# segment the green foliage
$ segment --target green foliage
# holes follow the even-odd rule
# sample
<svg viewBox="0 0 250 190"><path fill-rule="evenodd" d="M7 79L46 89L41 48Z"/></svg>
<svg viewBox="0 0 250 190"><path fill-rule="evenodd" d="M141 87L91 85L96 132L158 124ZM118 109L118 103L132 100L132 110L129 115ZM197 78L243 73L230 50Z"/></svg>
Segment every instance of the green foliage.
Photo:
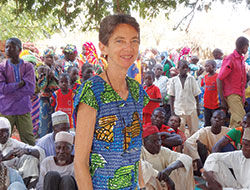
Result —
<svg viewBox="0 0 250 190"><path fill-rule="evenodd" d="M134 11L138 12L141 18L150 19L155 18L163 9L166 16L167 17L170 11L176 8L178 4L183 4L191 9L200 11L203 10L209 10L212 3L218 1L225 2L226 0L212 0L208 1L202 0L18 0L12 1L0 0L1 14L1 26L5 26L1 31L1 37L5 37L12 33L13 35L22 36L25 38L26 34L31 34L31 39L37 35L40 37L55 32L56 29L65 26L72 29L80 27L82 31L87 31L97 29L102 18L110 14L119 13L130 13ZM250 9L250 0L227 0L230 2L237 4L246 1ZM19 32L24 30L23 34ZM33 34L28 31L32 30ZM33 26L30 28L27 26Z"/></svg>
<svg viewBox="0 0 250 190"><path fill-rule="evenodd" d="M40 18L36 18L35 15L34 15L29 12L19 12L19 10L15 8L17 6L16 2L12 1L0 1L0 26L1 24L0 33L0 38L1 40L5 40L9 38L14 36L19 38L23 41L32 41L36 39L41 39L47 37L56 32L58 28L57 21L53 16L49 15L49 14L45 16ZM31 1L34 2L34 0Z"/></svg>

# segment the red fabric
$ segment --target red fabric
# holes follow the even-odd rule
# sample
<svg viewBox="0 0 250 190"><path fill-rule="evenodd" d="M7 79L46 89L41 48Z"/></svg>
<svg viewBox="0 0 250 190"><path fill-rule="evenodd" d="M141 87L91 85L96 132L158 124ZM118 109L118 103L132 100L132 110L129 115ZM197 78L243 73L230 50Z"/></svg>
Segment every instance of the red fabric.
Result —
<svg viewBox="0 0 250 190"><path fill-rule="evenodd" d="M244 58L242 55L240 55L235 49L234 52L225 58L224 58L220 72L218 76L219 79L222 80L223 84L223 95L226 97L232 94L237 94L244 98L245 96L246 74Z"/></svg>
<svg viewBox="0 0 250 190"><path fill-rule="evenodd" d="M150 85L152 86L147 87L149 86L144 86L144 89L150 98L154 99L158 99L161 98L161 94L160 91L158 87L154 85ZM161 105L160 104L159 102L154 102L150 100L148 104L143 108L143 113L148 113L152 114L153 110Z"/></svg>
<svg viewBox="0 0 250 190"><path fill-rule="evenodd" d="M201 82L201 86L205 86L204 99L204 107L210 109L215 109L219 108L219 102L217 88L217 87L216 79L218 75L217 73L212 76L208 76L208 74L203 78Z"/></svg>
<svg viewBox="0 0 250 190"><path fill-rule="evenodd" d="M153 125L147 125L143 130L143 132L142 137L145 138L148 136L153 135L151 134L159 133L159 131L158 127L157 127Z"/></svg>
<svg viewBox="0 0 250 190"><path fill-rule="evenodd" d="M171 133L169 134L175 133L174 129L171 128L171 127L164 125L162 125L160 131L161 132L166 132Z"/></svg>
<svg viewBox="0 0 250 190"><path fill-rule="evenodd" d="M148 113L143 113L143 124L151 123L151 118L152 114Z"/></svg>
<svg viewBox="0 0 250 190"><path fill-rule="evenodd" d="M61 91L61 89L60 89L53 93L52 97L52 101L51 105L55 108L55 111L60 111L58 110L65 112L69 116L70 124L70 128L73 128L73 117L72 119L73 111L73 100L74 94L71 88L67 94L63 94Z"/></svg>

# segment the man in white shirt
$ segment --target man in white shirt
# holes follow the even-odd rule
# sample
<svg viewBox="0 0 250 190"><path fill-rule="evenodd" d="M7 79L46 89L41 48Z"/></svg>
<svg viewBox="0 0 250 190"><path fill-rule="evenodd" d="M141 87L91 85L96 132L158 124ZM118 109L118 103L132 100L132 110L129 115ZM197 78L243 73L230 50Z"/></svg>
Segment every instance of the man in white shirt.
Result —
<svg viewBox="0 0 250 190"><path fill-rule="evenodd" d="M185 141L184 146L184 153L192 157L193 161L195 162L199 169L202 168L206 158L200 157L198 150L199 150L198 145L198 141L204 145L209 154L213 151L212 150L213 146L225 135L226 135L229 130L230 132L230 128L226 127L223 126L223 125L225 121L225 114L224 112L220 110L216 110L213 114L211 120L211 127L209 127L201 128Z"/></svg>
<svg viewBox="0 0 250 190"><path fill-rule="evenodd" d="M192 159L187 155L179 153L172 151L165 147L161 146L161 139L159 129L155 126L151 125L144 128L143 133L143 139L144 145L142 148L141 157L142 169L143 177L146 189L149 190L157 189L158 190L163 190L164 188L161 183L168 186L168 189L183 190L194 190L194 182L192 164Z"/></svg>
<svg viewBox="0 0 250 190"><path fill-rule="evenodd" d="M184 60L180 60L178 64L179 75L175 76L170 81L169 92L167 93L171 96L170 97L171 115L177 115L181 117L181 123L180 130L184 132L185 132L185 126L187 123L189 130L189 134L190 136L195 133L198 129L198 125L199 105L199 101L198 96L201 92L199 87L194 77L189 74L188 73L189 68L188 66L188 62Z"/></svg>
<svg viewBox="0 0 250 190"><path fill-rule="evenodd" d="M231 152L221 153L214 153L209 156L206 161L204 166L204 170L203 174L208 183L208 188L210 189L223 190L221 189L234 190L234 189L241 190L250 190L250 182L249 178L250 174L250 128L246 128L242 140L242 150L235 151Z"/></svg>
<svg viewBox="0 0 250 190"><path fill-rule="evenodd" d="M71 155L73 148L74 136L70 133L64 131L60 131L62 132L57 133L55 137L56 156L50 156L44 159L41 165L39 181L36 188L38 190L44 190L42 189L51 190L76 190L77 186L74 177L74 169L73 160L74 156Z"/></svg>

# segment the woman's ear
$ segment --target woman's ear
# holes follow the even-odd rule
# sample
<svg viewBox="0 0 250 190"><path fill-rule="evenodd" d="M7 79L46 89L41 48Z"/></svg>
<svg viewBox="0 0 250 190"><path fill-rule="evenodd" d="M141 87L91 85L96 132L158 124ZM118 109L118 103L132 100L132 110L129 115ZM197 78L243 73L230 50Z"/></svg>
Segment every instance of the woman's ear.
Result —
<svg viewBox="0 0 250 190"><path fill-rule="evenodd" d="M108 54L107 50L107 46L105 45L101 42L99 42L98 46L99 44L99 48L101 52L104 56L107 56Z"/></svg>

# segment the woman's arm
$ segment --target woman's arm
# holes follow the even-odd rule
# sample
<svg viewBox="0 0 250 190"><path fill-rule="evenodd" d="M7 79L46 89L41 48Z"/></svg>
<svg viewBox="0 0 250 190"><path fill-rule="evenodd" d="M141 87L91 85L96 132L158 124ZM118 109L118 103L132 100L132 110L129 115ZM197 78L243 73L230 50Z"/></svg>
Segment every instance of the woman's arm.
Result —
<svg viewBox="0 0 250 190"><path fill-rule="evenodd" d="M92 144L94 131L96 120L96 110L86 104L80 102L77 117L76 131L75 142L75 157L74 161L75 175L78 187L79 190L93 190L92 181L90 174L89 167L89 160Z"/></svg>

